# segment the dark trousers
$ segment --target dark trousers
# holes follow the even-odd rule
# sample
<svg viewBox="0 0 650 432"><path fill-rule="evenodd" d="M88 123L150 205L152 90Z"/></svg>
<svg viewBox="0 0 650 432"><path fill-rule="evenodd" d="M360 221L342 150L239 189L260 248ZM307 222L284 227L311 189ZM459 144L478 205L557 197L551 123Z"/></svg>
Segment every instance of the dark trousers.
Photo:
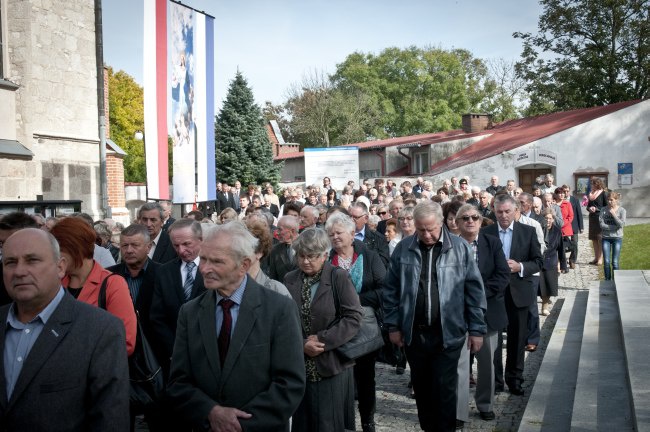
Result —
<svg viewBox="0 0 650 432"><path fill-rule="evenodd" d="M539 345L540 339L540 327L539 312L538 308L537 301L534 301L529 307L528 311L527 324L527 344ZM539 293L540 277L533 277L535 293Z"/></svg>
<svg viewBox="0 0 650 432"><path fill-rule="evenodd" d="M505 304L509 322L507 329L507 346L506 351L507 355L505 369L505 382L510 387L523 384L523 375L525 355L525 347L527 339L528 329L528 314L529 308L526 306L520 308L515 305L510 295L506 293L505 300Z"/></svg>
<svg viewBox="0 0 650 432"><path fill-rule="evenodd" d="M503 339L503 333L504 329L497 331L497 340L493 361L495 373L495 387L497 390L501 390L504 388L503 365L502 353Z"/></svg>
<svg viewBox="0 0 650 432"><path fill-rule="evenodd" d="M354 370L354 376L358 399L358 407L362 424L374 423L374 416L376 409L376 394L375 371L375 364L378 352L374 352L356 359Z"/></svg>
<svg viewBox="0 0 650 432"><path fill-rule="evenodd" d="M414 328L412 343L406 347L406 353L411 367L413 390L414 388L420 426L425 431L454 431L456 418L457 386L458 381L457 366L463 344L445 349L443 347L441 335L437 335L431 331Z"/></svg>
<svg viewBox="0 0 650 432"><path fill-rule="evenodd" d="M577 261L578 247L578 233L573 232L575 233L571 236L571 249L569 258L569 262L572 263L576 263Z"/></svg>

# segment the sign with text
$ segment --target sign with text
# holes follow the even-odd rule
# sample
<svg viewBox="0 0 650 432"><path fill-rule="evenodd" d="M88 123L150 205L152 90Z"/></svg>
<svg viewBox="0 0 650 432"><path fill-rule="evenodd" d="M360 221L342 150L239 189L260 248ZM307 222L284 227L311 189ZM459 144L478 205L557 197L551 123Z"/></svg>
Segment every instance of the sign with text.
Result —
<svg viewBox="0 0 650 432"><path fill-rule="evenodd" d="M516 167L532 164L544 164L553 166L557 166L557 157L556 153L548 150L540 149L526 149L515 154L514 165Z"/></svg>
<svg viewBox="0 0 650 432"><path fill-rule="evenodd" d="M306 185L310 185L314 184L321 185L323 177L329 177L334 188L340 190L351 180L358 184L359 178L359 164L358 147L335 147L333 148L308 148L304 149L305 179Z"/></svg>

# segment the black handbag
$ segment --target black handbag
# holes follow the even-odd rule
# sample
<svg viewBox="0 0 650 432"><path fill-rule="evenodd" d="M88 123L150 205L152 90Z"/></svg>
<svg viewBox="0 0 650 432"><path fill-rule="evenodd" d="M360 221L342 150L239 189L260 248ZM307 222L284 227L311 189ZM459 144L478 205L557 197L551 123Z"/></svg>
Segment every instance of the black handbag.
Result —
<svg viewBox="0 0 650 432"><path fill-rule="evenodd" d="M142 412L148 407L157 403L163 395L164 389L164 383L162 369L154 354L152 349L146 338L142 328L138 311L136 309L137 326L136 343L134 351L128 360L129 366L130 392L130 406L132 412ZM107 280L114 275L110 275L104 279L100 288L98 300L98 306L106 311L106 298Z"/></svg>
<svg viewBox="0 0 650 432"><path fill-rule="evenodd" d="M352 360L380 349L384 346L384 342L379 324L378 324L375 311L372 307L362 305L363 313L360 327L357 333L352 339L335 349L338 355L344 360ZM336 268L333 268L331 275L331 281L336 313L336 318L328 327L328 328L341 321L340 306L340 299L338 290L335 283L335 279L334 275Z"/></svg>

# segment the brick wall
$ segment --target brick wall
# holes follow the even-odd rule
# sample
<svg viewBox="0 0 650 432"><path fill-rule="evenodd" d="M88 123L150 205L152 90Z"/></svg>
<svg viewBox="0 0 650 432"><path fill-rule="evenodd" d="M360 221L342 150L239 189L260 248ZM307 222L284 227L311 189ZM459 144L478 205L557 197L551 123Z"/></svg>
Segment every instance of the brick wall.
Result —
<svg viewBox="0 0 650 432"><path fill-rule="evenodd" d="M108 180L107 184L108 192L108 202L110 207L114 208L118 207L122 208L126 206L125 200L124 183L124 174L123 159L114 154L107 154L107 176Z"/></svg>

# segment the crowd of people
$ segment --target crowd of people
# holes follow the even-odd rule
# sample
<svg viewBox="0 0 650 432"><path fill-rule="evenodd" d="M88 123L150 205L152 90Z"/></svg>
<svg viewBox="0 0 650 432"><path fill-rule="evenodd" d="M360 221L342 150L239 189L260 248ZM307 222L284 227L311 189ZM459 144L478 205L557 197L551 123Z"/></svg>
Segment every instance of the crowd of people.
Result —
<svg viewBox="0 0 650 432"><path fill-rule="evenodd" d="M133 430L135 416L142 414L151 431L183 430L354 431L356 409L364 432L375 431L376 400L375 364L378 360L394 364L396 374L404 374L407 364L421 428L426 431L459 430L469 419L470 386L475 386L476 406L483 421L494 420L494 395L507 387L511 395L522 396L526 351L535 351L539 342L539 314L548 315L551 302L558 292L558 275L576 267L578 235L583 232L582 205L589 216L589 235L594 244L594 264L605 265L605 277L610 280L618 266L626 214L617 192L608 193L600 179L595 179L583 205L567 185L556 186L550 173L526 192L510 179L502 186L495 175L486 187L472 186L468 177L446 179L438 188L421 177L399 184L385 179L348 184L337 192L327 177L318 185L286 188L277 196L272 185L217 184L217 199L175 220L168 202L149 202L139 208L136 219L126 227L109 219L96 222L83 212L56 219L16 212L0 218L2 273L0 294L3 358L0 368L0 422L6 430ZM143 339L150 345L164 378L165 391L144 407L129 405L129 359L141 352ZM361 328L364 310L372 310L385 334L385 347L352 359L340 355L336 350L354 337ZM504 369L501 346L507 332L507 354Z"/></svg>

